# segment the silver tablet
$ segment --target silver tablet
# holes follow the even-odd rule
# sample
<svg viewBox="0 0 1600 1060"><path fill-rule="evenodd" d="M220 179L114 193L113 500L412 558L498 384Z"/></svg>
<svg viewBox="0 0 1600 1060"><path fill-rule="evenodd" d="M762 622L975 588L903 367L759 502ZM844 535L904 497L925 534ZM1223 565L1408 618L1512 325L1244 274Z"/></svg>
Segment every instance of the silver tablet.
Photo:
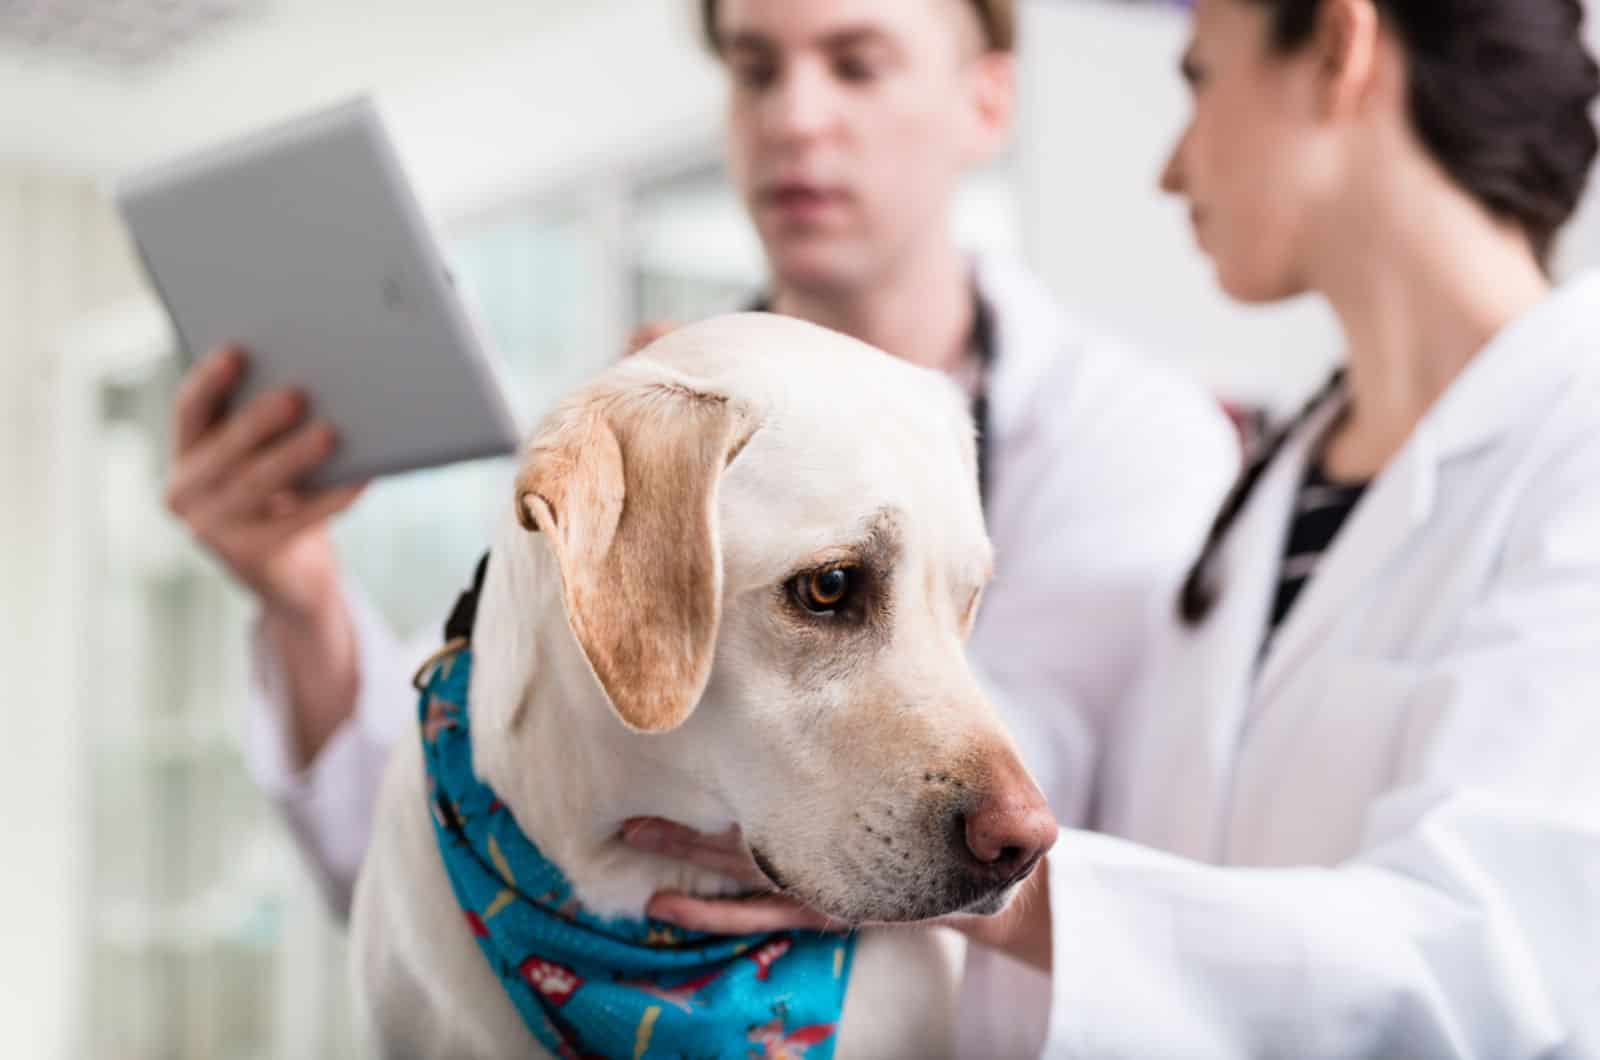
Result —
<svg viewBox="0 0 1600 1060"><path fill-rule="evenodd" d="M519 430L489 354L462 305L372 102L363 98L134 175L120 184L115 197L189 359L233 341L250 351L251 369L235 401L284 385L301 386L310 396L314 416L332 423L342 439L338 452L307 481L318 486L515 451Z"/></svg>

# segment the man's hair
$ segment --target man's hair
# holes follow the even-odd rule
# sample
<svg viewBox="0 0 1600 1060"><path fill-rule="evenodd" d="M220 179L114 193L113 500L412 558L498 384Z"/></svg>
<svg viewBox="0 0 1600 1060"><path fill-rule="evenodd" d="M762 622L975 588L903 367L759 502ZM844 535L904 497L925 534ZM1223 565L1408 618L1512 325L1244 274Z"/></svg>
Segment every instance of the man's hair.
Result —
<svg viewBox="0 0 1600 1060"><path fill-rule="evenodd" d="M960 0L970 7L978 17L987 50L1006 53L1012 52L1016 45L1016 13L1014 0ZM721 42L717 24L719 0L698 0L701 28L706 43L714 53L722 53Z"/></svg>

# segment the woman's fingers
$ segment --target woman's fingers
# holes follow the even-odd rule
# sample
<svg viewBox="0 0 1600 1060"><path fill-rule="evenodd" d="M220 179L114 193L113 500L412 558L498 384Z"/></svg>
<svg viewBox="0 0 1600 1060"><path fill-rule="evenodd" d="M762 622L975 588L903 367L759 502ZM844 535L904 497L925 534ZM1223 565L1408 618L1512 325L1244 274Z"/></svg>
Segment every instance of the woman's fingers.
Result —
<svg viewBox="0 0 1600 1060"><path fill-rule="evenodd" d="M706 899L665 891L653 897L646 911L650 916L688 929L715 934L744 934L786 930L843 931L847 926L789 897L773 893L738 899ZM732 879L754 890L770 890L774 884L756 865L736 826L718 834L703 834L678 823L658 818L636 818L624 822L621 839L635 849L681 860Z"/></svg>
<svg viewBox="0 0 1600 1060"><path fill-rule="evenodd" d="M726 876L751 889L769 890L773 884L758 867L746 848L736 826L722 833L707 835L673 822L656 818L635 818L624 823L621 834L624 842L635 849L681 860Z"/></svg>
<svg viewBox="0 0 1600 1060"><path fill-rule="evenodd" d="M671 892L663 892L653 897L645 910L649 916L690 930L714 934L734 935L789 930L846 931L847 926L788 897L772 895L743 899L703 899Z"/></svg>

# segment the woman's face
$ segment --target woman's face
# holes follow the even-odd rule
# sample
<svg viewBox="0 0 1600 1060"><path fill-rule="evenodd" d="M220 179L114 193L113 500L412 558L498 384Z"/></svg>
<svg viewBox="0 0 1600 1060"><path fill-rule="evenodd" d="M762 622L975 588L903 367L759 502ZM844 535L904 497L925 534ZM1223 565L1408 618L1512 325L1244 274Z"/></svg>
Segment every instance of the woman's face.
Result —
<svg viewBox="0 0 1600 1060"><path fill-rule="evenodd" d="M1245 302L1275 301L1306 290L1307 252L1316 242L1315 221L1336 182L1335 147L1327 124L1319 119L1324 78L1319 76L1316 46L1309 45L1292 53L1280 53L1271 46L1271 5L1240 0L1197 0L1183 71L1193 102L1191 119L1175 147L1162 176L1162 188L1187 198L1198 243L1216 266L1219 283L1230 296Z"/></svg>

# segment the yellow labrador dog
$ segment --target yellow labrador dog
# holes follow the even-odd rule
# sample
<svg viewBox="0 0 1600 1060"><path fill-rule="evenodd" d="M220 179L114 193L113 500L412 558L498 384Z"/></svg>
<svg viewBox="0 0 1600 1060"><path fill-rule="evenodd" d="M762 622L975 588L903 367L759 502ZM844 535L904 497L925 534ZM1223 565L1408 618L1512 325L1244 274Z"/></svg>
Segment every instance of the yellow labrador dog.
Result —
<svg viewBox="0 0 1600 1060"><path fill-rule="evenodd" d="M962 649L992 565L978 497L974 435L962 396L947 380L832 332L782 317L740 313L680 329L617 365L551 414L525 453L512 504L495 539L474 633L470 695L474 768L593 914L637 917L658 889L728 895L731 881L621 844L618 826L631 817L663 816L712 833L736 823L775 886L848 923L899 922L1002 908L1056 837L1056 823L969 669ZM353 955L358 996L384 1056L520 1058L542 1053L462 919L434 837L419 741L403 740L383 781L375 837L355 894ZM879 928L860 935L836 1045L838 1057L935 1057L950 1054L961 949L948 930Z"/></svg>

